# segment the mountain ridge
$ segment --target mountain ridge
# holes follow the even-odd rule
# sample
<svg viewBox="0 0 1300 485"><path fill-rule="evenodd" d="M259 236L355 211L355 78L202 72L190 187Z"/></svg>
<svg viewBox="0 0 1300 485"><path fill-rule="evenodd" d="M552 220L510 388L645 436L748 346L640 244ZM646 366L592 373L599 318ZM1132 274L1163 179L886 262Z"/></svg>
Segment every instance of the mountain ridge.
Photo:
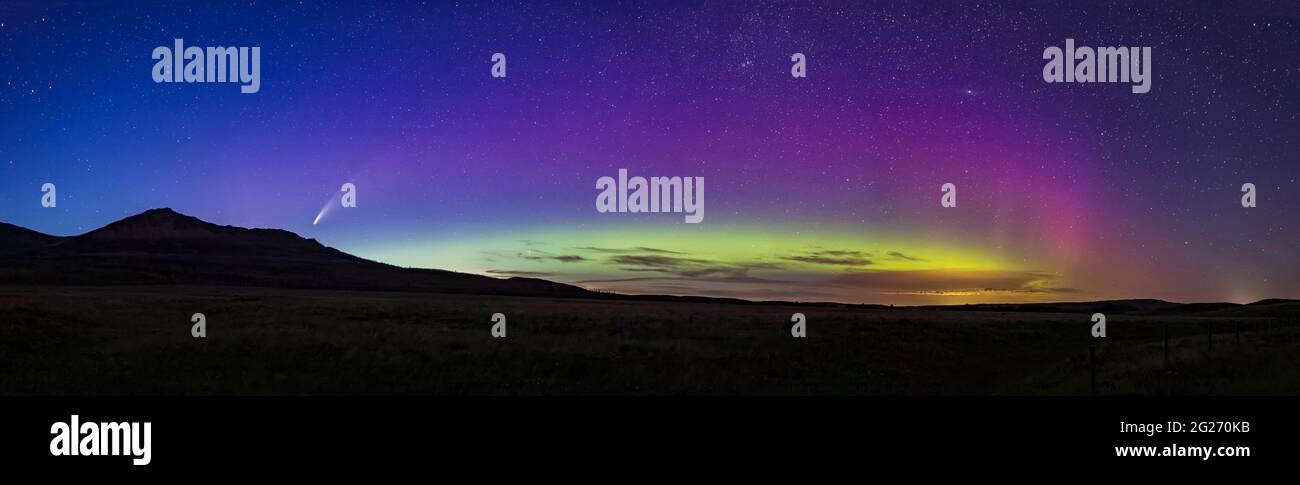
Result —
<svg viewBox="0 0 1300 485"><path fill-rule="evenodd" d="M426 291L444 293L472 293L525 296L593 297L598 294L575 286L538 279L517 277L505 279L434 269L404 268L361 258L282 229L246 228L215 224L165 208L148 210L76 236L53 236L6 223L0 231L0 261L0 283L84 285L197 284L360 290Z"/></svg>
<svg viewBox="0 0 1300 485"><path fill-rule="evenodd" d="M1300 307L1300 300L1272 298L1247 304L1225 303L1178 303L1155 299L1132 299L1072 302L902 306L816 302L759 301L701 296L659 295L630 295L590 291L580 287L537 278L513 277L504 279L437 269L405 268L358 257L282 229L219 225L169 209L156 207L76 236L54 236L0 221L0 284L125 285L156 284L203 284L356 290L406 291L688 302L871 308L898 308L970 311L1133 314L1144 315L1180 315L1205 313L1290 311Z"/></svg>

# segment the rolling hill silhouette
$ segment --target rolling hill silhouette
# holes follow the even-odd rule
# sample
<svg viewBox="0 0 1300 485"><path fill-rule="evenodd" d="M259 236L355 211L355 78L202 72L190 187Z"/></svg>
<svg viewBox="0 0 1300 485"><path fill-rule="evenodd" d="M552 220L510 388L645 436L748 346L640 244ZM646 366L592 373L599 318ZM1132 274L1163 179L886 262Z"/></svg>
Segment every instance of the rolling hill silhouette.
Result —
<svg viewBox="0 0 1300 485"><path fill-rule="evenodd" d="M15 252L24 251L48 245L59 238L34 231L7 223L0 223L0 254L7 252Z"/></svg>
<svg viewBox="0 0 1300 485"><path fill-rule="evenodd" d="M681 303L781 304L886 309L890 306L813 302L753 301L702 296L628 295L589 291L579 287L535 278L515 277L505 279L434 269L403 268L357 257L285 230L244 228L218 225L165 208L148 210L78 236L62 237L49 235L10 224L0 222L0 284L97 286L114 285L221 285L282 288L394 291L663 301ZM1212 314L1219 315L1267 315L1300 313L1300 300L1268 299L1246 305L1231 303L1176 303L1152 299L1108 300L1110 301L899 307L920 309L1041 313L1092 313L1154 315Z"/></svg>
<svg viewBox="0 0 1300 485"><path fill-rule="evenodd" d="M505 279L439 270L402 268L354 256L280 229L252 229L217 225L164 208L149 210L78 236L64 237L51 236L8 224L0 224L0 282L14 284L91 285L219 285L356 290L385 290L529 296L590 297L598 295L578 287L538 279L517 277Z"/></svg>

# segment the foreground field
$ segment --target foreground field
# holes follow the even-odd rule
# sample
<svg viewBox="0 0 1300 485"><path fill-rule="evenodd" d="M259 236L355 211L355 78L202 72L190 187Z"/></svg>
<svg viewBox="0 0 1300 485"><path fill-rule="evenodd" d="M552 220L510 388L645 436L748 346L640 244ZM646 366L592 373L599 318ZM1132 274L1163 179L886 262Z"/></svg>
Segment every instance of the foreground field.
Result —
<svg viewBox="0 0 1300 485"><path fill-rule="evenodd" d="M1260 312L1229 316L1170 316L1108 315L1109 338L1099 344L1089 336L1089 314L1014 313L584 300L402 293L263 289L223 287L0 287L0 395L418 394L435 395L1049 395L1093 393L1088 346L1096 344L1097 394L1163 395L1300 394L1300 331L1288 313ZM790 316L797 311L807 315L808 338L790 338ZM508 338L494 340L489 333L493 312L507 315ZM207 339L190 337L191 316L201 312L207 316ZM1170 362L1164 363L1163 332L1170 330Z"/></svg>

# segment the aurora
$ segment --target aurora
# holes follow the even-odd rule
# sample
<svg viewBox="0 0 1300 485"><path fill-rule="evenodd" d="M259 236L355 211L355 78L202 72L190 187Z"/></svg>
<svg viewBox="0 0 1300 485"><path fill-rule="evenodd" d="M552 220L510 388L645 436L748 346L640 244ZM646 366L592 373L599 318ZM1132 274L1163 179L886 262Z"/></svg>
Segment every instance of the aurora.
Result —
<svg viewBox="0 0 1300 485"><path fill-rule="evenodd" d="M438 268L501 277L530 276L606 291L856 303L933 304L1156 298L1174 301L1248 301L1300 297L1300 228L1294 76L1255 68L1294 64L1300 45L1296 20L1254 11L1226 17L1135 6L1100 10L1060 1L1026 6L822 2L757 9L738 4L668 5L644 2L603 6L450 3L369 5L327 1L305 11L292 5L189 5L145 15L108 5L61 7L19 2L0 17L0 105L0 221L55 235L75 235L159 206L220 224L285 229L363 258L405 267ZM1067 38L1102 45L1151 47L1160 87L1143 96L1113 86L1045 84L1043 51ZM176 80L176 39L256 47L266 64L258 95L151 80L154 48L168 48ZM620 168L646 179L645 207L676 210L675 177L682 177L682 213L600 213L592 200L613 187L592 187L605 177L631 196L637 189L616 181ZM700 187L693 178L708 179L708 211L701 223L682 223ZM364 195L355 208L341 208L339 186L352 182ZM39 204L45 182L58 185L57 208ZM510 58L509 77L492 77L494 53ZM961 189L958 205L941 206L945 183ZM791 77L791 58L803 54L807 77ZM52 42L48 39L93 39L97 55L86 55L85 42ZM1245 184L1255 187L1251 207L1241 204ZM656 198L651 178L666 177Z"/></svg>

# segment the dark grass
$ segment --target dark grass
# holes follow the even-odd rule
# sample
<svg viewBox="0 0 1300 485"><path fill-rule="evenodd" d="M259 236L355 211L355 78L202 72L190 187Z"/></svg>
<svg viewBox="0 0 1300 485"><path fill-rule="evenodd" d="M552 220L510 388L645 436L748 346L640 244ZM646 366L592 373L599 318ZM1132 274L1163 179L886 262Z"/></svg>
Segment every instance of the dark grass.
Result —
<svg viewBox="0 0 1300 485"><path fill-rule="evenodd" d="M800 307L675 302L582 300L383 292L362 292L210 287L8 287L0 288L0 395L388 395L1077 395L1090 393L1088 346L1097 345L1099 394L1157 395L1297 394L1300 390L1300 330L1284 318L1228 318L1109 316L1109 338L1100 343L1089 337L1090 315ZM808 315L808 338L790 338L790 315L796 311ZM208 338L190 338L190 316L199 311L207 316ZM490 315L507 314L509 337L492 340ZM1163 363L1162 330L1167 323L1172 331L1171 364ZM1217 328L1213 353L1207 348L1206 325ZM1233 325L1242 325L1242 342L1237 345Z"/></svg>

